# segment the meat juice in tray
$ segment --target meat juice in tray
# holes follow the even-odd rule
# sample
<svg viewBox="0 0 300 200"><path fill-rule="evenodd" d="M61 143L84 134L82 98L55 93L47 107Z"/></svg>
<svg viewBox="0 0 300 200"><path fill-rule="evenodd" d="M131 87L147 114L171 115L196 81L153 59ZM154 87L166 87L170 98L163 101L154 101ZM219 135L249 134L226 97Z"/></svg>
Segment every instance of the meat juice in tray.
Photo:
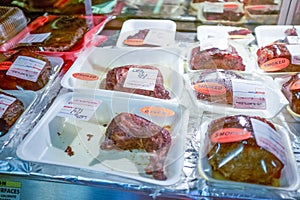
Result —
<svg viewBox="0 0 300 200"><path fill-rule="evenodd" d="M78 168L82 170L90 170L93 172L102 172L160 185L168 185L173 184L179 180L181 175L181 170L183 166L183 158L185 142L185 134L187 130L188 112L184 107L159 100L139 99L133 99L121 97L112 97L98 92L93 95L81 92L79 93L68 93L58 97L37 125L22 142L17 150L17 155L22 159L33 162L37 162L47 164L53 164ZM157 140L150 138L162 138Z"/></svg>
<svg viewBox="0 0 300 200"><path fill-rule="evenodd" d="M234 71L218 70L207 70L207 71L188 73L184 75L187 90L189 93L196 107L201 111L208 111L216 113L239 114L252 114L267 118L274 118L288 103L278 87L274 86L274 82L272 78L268 76L258 76L258 75ZM277 98L277 102L273 100Z"/></svg>
<svg viewBox="0 0 300 200"><path fill-rule="evenodd" d="M199 133L200 135L200 150L199 171L201 176L207 180L209 184L219 187L234 188L251 188L275 190L285 190L292 191L297 189L299 185L299 176L289 137L289 133L285 128L260 117L247 115L238 115L220 116L209 116L203 117Z"/></svg>
<svg viewBox="0 0 300 200"><path fill-rule="evenodd" d="M79 54L83 50L88 47L101 42L101 38L100 41L94 41L96 40L94 36L103 28L108 19L107 17L103 16L64 16L48 15L50 16L40 16L30 23L27 27L11 40L1 46L0 49L4 51L14 48L25 47L29 48L41 54L52 56L59 56L65 59L74 60Z"/></svg>
<svg viewBox="0 0 300 200"><path fill-rule="evenodd" d="M184 86L182 75L183 73L183 59L180 49L166 48L141 48L143 49L123 48L114 49L106 48L101 48L93 47L81 54L71 67L61 81L63 87L74 90L79 89L100 90L107 93L113 93L116 95L124 93L131 93L132 97L138 97L145 96L170 100L177 100L181 97Z"/></svg>

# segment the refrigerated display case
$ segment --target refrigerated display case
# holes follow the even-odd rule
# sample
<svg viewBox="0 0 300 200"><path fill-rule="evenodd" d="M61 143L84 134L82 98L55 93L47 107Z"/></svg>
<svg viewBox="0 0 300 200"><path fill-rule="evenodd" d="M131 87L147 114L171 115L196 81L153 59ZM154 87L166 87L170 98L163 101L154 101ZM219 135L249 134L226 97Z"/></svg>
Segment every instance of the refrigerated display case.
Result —
<svg viewBox="0 0 300 200"><path fill-rule="evenodd" d="M202 176L207 169L200 168L204 161L199 161L200 153L199 133L202 120L207 118L212 119L214 114L222 115L222 111L240 113L231 107L225 108L204 104L193 97L193 88L186 84L189 80L196 81L195 71L190 68L187 55L202 39L200 33L205 35L205 30L198 27L215 27L215 31L222 31L233 28L248 28L253 32L238 43L245 57L249 51L249 58L245 68L252 70L253 57L257 46L254 29L261 25L299 25L299 1L269 1L268 8L280 7L276 14L259 16L250 19L245 16L235 21L219 19L205 20L198 5L204 2L180 1L137 1L117 1L118 9L105 14L109 20L96 32L97 36L89 38L97 41L91 43L93 47L76 55L76 59L66 60L62 66L60 71L55 73L46 88L38 93L33 102L28 108L26 117L22 118L8 137L0 138L1 145L0 158L0 199L46 199L159 199L300 199L300 189L297 171L289 182L285 180L283 186L277 189L255 185L222 183ZM84 122L68 121L61 123L56 120L64 117L60 108L70 101L64 99L70 92L79 88L89 89L95 86L87 80L104 79L102 75L103 65L110 65L127 63L129 59L137 59L150 61L165 60L177 66L182 64L183 68L177 68L172 73L163 71L167 78L167 85L180 98L179 102L189 110L186 135L176 138L184 143L176 146L181 149L185 145L184 151L173 149L172 154L180 154L173 176L179 179L174 184L163 184L144 176L140 169L145 159L137 164L140 173L137 178L130 178L127 172L127 168L132 170L131 165L124 166L120 162L115 168L118 172L109 169L115 162L108 162L107 166L100 166L95 160L91 161L93 165L87 164L87 157L93 153L87 151L86 146L87 142L77 137L64 137L63 132L73 130L76 124L84 124L83 128L91 131L99 129ZM121 42L134 32L135 25L131 25L129 33L122 30L122 26L130 19L157 20L165 19L176 23L167 28L172 32L172 38L165 44L169 49L165 51L138 51L126 46ZM300 125L297 117L292 115L285 109L286 101L281 94L276 93L271 97L279 101L275 105L276 109L270 109L265 112L260 110L256 113L271 119L273 123L285 128L285 136L290 137L290 142L285 138L285 146L291 147L291 151L287 154L292 162L288 164L290 172L284 172L284 180L292 175L288 173L299 170L299 141ZM115 95L110 96L104 92L100 94L93 93L89 90L80 97L91 95L101 96L101 102L107 105L114 105L121 110L131 105L135 106L149 101L140 97L133 101L125 100L123 105L117 100L107 104L106 100L112 97L119 99ZM83 158L74 163L68 153L73 153L62 148L67 142L75 148L81 148ZM159 103L186 115L184 110L177 109L177 99L171 96L171 103ZM30 22L34 20L41 10L25 10ZM273 77L262 79L267 86L272 89ZM176 118L171 126L178 127L181 121ZM226 2L226 5L239 5L245 2ZM181 54L173 49L178 47L184 50L185 54ZM266 9L265 5L257 7L257 1L252 1L258 9ZM52 119L48 125L43 116ZM49 133L43 134L48 127L54 134ZM54 156L50 156L51 152L60 151ZM190 75L181 78L187 71ZM175 61L174 57L178 56L181 60ZM107 108L98 113L111 110ZM117 158L112 155L111 160ZM125 47L129 49L118 50ZM119 111L112 109L115 113Z"/></svg>

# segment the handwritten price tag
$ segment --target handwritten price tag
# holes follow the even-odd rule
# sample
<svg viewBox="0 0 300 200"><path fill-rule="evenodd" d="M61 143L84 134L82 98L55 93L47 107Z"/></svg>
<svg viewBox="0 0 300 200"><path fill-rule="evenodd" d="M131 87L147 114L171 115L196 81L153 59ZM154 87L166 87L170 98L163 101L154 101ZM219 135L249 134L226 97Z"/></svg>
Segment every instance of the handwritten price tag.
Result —
<svg viewBox="0 0 300 200"><path fill-rule="evenodd" d="M124 87L136 89L140 89L153 91L154 90L157 77L158 73L158 70L149 69L137 68L130 68L127 74L127 75L126 79L124 83Z"/></svg>
<svg viewBox="0 0 300 200"><path fill-rule="evenodd" d="M57 115L58 116L69 118L73 118L85 121L88 121L93 115L97 109L100 105L101 104L101 100L88 99L80 98L75 98L71 100L65 105L63 107Z"/></svg>

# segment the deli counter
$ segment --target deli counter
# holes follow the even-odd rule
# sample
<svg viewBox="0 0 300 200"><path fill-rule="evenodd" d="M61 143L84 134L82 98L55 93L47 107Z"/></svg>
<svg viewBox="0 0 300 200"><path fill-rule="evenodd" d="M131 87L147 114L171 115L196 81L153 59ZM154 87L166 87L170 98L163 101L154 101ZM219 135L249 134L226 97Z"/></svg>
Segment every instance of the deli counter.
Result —
<svg viewBox="0 0 300 200"><path fill-rule="evenodd" d="M231 1L174 0L70 0L64 1L6 0L0 4L0 123L0 200L55 199L210 199L300 199L300 125L299 91L300 70L299 66L300 2L293 0L257 0Z"/></svg>

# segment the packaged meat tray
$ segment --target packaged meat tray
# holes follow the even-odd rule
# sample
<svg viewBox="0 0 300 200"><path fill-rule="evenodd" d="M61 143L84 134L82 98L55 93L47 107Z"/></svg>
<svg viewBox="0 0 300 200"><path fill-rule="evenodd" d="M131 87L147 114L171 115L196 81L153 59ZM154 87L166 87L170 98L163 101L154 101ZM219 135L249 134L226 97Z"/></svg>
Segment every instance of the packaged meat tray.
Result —
<svg viewBox="0 0 300 200"><path fill-rule="evenodd" d="M265 189L273 191L280 190L291 191L296 190L299 186L299 175L296 163L290 142L289 133L285 128L263 118L249 115L231 115L227 116L217 116L204 118L202 122L200 134L200 150L199 173L209 184L217 187L237 189L239 188L245 190L245 188L258 189L258 190Z"/></svg>
<svg viewBox="0 0 300 200"><path fill-rule="evenodd" d="M50 15L48 16L40 16L33 21L19 34L11 40L1 46L0 49L3 50L15 49L25 47L44 55L61 57L67 60L74 60L84 49L97 43L101 43L102 38L96 38L95 35L100 32L108 20L108 18L104 16L75 16L77 15L63 16ZM94 41L98 39L101 41Z"/></svg>
<svg viewBox="0 0 300 200"><path fill-rule="evenodd" d="M35 100L37 96L36 92L30 91L24 91L12 90L8 91L2 90L0 92L0 108L1 106L0 113L1 116L0 119L1 126L0 131L0 149L1 149L3 145L9 141L16 133L17 128L19 128L21 122Z"/></svg>
<svg viewBox="0 0 300 200"><path fill-rule="evenodd" d="M16 35L23 29L26 27L27 23L27 19L24 14L22 10L16 7L14 7L0 6L0 45L1 45L12 38Z"/></svg>
<svg viewBox="0 0 300 200"><path fill-rule="evenodd" d="M197 13L197 19L201 21L202 23L207 24L220 24L218 23L229 25L233 25L244 24L245 22L245 15L243 5L242 3L234 2L202 2L204 3L199 3Z"/></svg>
<svg viewBox="0 0 300 200"><path fill-rule="evenodd" d="M41 55L29 50L25 49L20 49L15 51L9 51L0 53L0 67L1 65L0 73L0 77L2 81L0 83L0 88L6 90L30 90L38 92L42 91L50 81L54 79L56 75L60 70L64 62L62 58L58 57L53 57Z"/></svg>
<svg viewBox="0 0 300 200"><path fill-rule="evenodd" d="M271 24L277 24L279 14L280 10L280 6L278 5L248 5L250 6L245 6L245 15L246 21L252 23Z"/></svg>
<svg viewBox="0 0 300 200"><path fill-rule="evenodd" d="M124 22L122 26L116 46L119 47L159 47L164 46L162 47L171 46L175 43L176 23L171 20L153 19L129 19Z"/></svg>
<svg viewBox="0 0 300 200"><path fill-rule="evenodd" d="M294 25L296 26L288 25L259 25L261 26L257 26L254 30L257 42L259 48L265 46L275 43L276 41L281 42L283 42L288 39L286 38L289 36L300 36L300 26ZM296 37L292 37L289 39L293 39L295 40L298 38ZM299 43L300 45L300 42L298 42Z"/></svg>
<svg viewBox="0 0 300 200"><path fill-rule="evenodd" d="M288 75L282 76L275 78L275 82L277 87L281 89L282 92L288 101L289 103L286 107L287 110L296 121L300 121L300 88L299 86L300 74L299 72L297 73L292 75Z"/></svg>
<svg viewBox="0 0 300 200"><path fill-rule="evenodd" d="M186 49L187 55L186 55L188 63L185 68L187 72L200 71L207 70L220 69L227 70L242 71L251 72L255 69L255 64L250 57L250 53L246 50L244 46L238 43L233 41L229 41L225 37L221 37L224 39L215 39L215 37L211 37L206 35L211 38L202 38L204 39L199 38L199 43L191 46ZM222 32L226 35L227 33Z"/></svg>
<svg viewBox="0 0 300 200"><path fill-rule="evenodd" d="M184 86L182 74L183 74L183 64L184 60L180 49L169 48L140 48L136 49L128 48L104 48L92 47L80 55L62 79L61 83L63 87L73 90L79 89L100 90L104 93L113 93L116 95L121 95L125 93L130 93L133 97L144 96L174 101L178 101L181 97Z"/></svg>
<svg viewBox="0 0 300 200"><path fill-rule="evenodd" d="M183 165L185 140L185 134L187 130L188 111L182 106L158 100L138 99L119 97L114 97L98 92L92 94L85 92L76 93L70 92L58 97L43 117L35 127L20 144L17 149L17 156L22 159L33 162L79 168L83 170L106 173L131 179L150 183L158 185L170 185L175 183L180 180Z"/></svg>
<svg viewBox="0 0 300 200"><path fill-rule="evenodd" d="M252 31L246 28L234 26L228 26L208 25L202 25L197 27L197 39L200 41L203 37L203 35L210 35L213 37L217 37L225 33L226 31L228 34L228 36L225 36L230 40L232 40L238 43L243 45L247 45L254 41L255 39L254 34L253 36Z"/></svg>
<svg viewBox="0 0 300 200"><path fill-rule="evenodd" d="M191 97L196 108L200 111L209 111L214 113L227 114L250 114L260 116L266 118L273 118L289 103L281 92L281 91L275 84L272 78L268 76L260 76L252 74L235 72L234 71L214 70L208 70L210 71L197 72L185 74L185 81L187 90Z"/></svg>

